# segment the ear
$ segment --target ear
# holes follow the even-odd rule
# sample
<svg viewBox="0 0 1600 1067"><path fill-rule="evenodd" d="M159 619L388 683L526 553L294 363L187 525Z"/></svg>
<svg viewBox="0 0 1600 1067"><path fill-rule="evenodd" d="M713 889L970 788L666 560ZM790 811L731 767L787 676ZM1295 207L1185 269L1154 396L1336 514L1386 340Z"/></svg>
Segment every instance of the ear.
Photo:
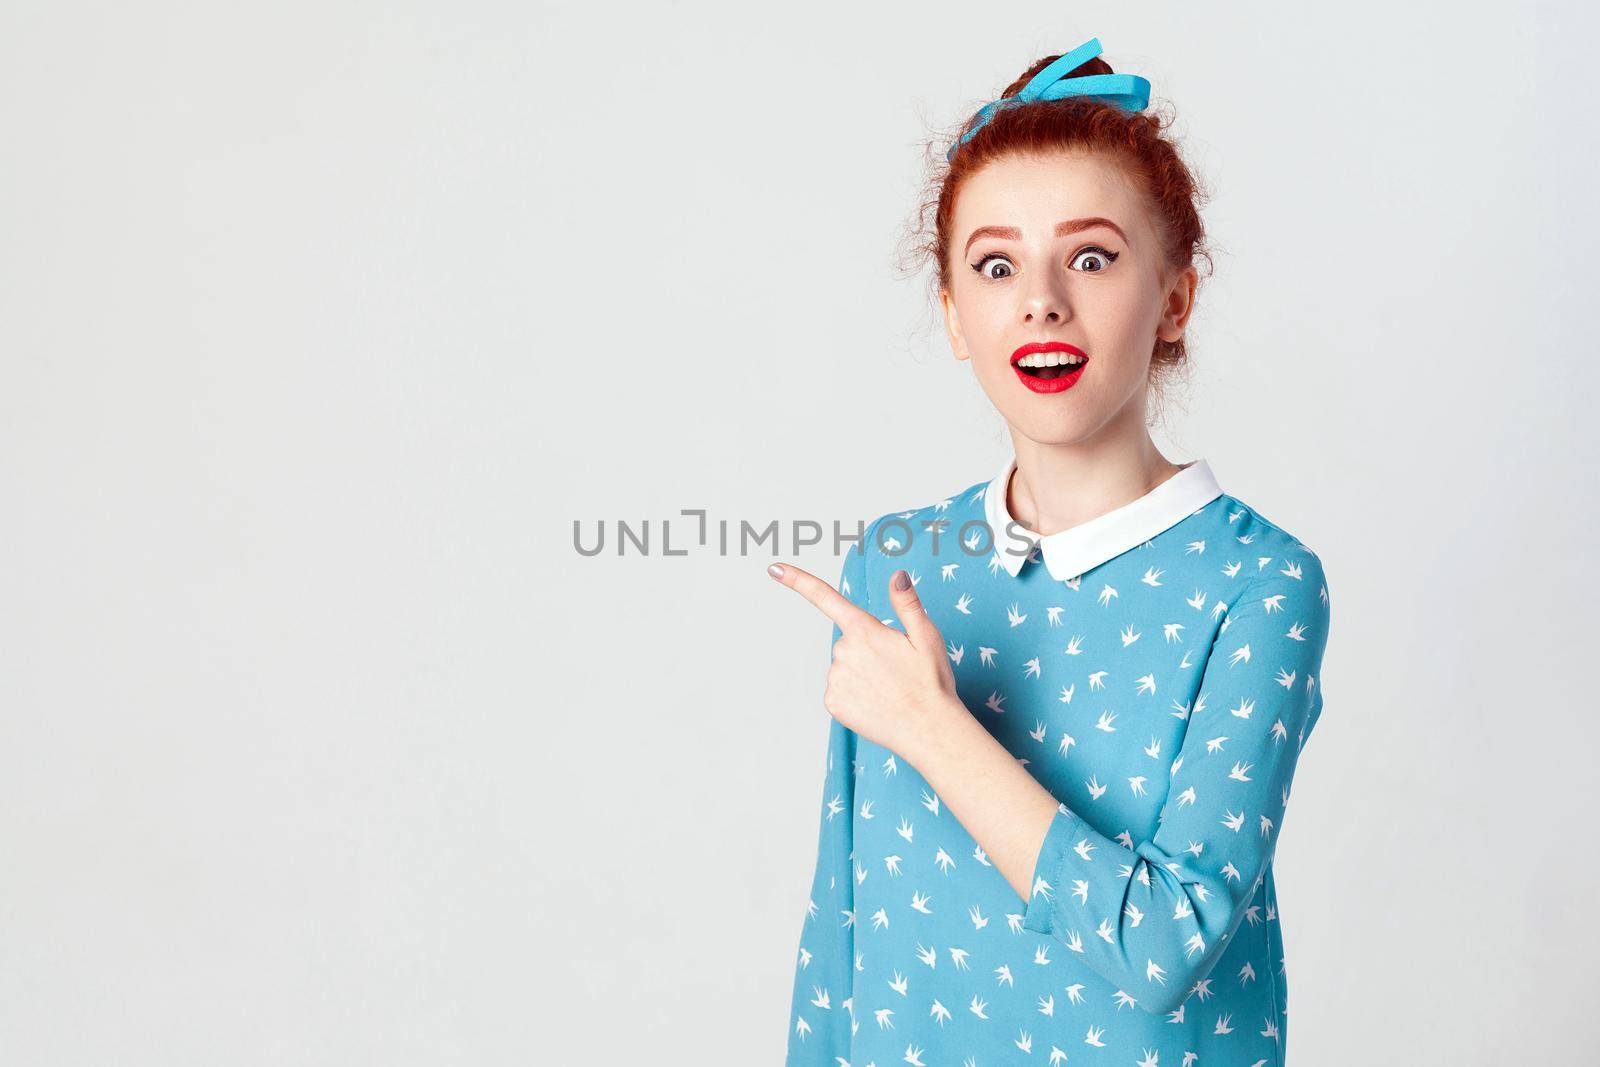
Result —
<svg viewBox="0 0 1600 1067"><path fill-rule="evenodd" d="M1198 271L1191 265L1180 270L1173 280L1166 296L1157 334L1160 339L1169 343L1179 340L1183 335L1194 306L1194 297L1198 282Z"/></svg>
<svg viewBox="0 0 1600 1067"><path fill-rule="evenodd" d="M969 360L970 356L961 330L953 297L948 289L940 289L940 297L944 320L952 350L957 360Z"/></svg>

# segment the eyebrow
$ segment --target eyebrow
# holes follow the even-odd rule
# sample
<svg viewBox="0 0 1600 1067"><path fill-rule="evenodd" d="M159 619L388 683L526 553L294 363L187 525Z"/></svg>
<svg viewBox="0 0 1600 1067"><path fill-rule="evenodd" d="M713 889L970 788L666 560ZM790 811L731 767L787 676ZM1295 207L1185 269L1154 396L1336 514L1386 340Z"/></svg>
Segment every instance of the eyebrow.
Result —
<svg viewBox="0 0 1600 1067"><path fill-rule="evenodd" d="M1102 217L1086 217L1062 221L1055 226L1054 237L1065 237L1079 231L1099 226L1107 227L1117 233L1125 243L1131 243L1122 229L1109 219ZM1021 232L1016 227L1002 226L981 226L974 230L967 241L962 254L965 254L976 240L988 236L1017 240L1021 239Z"/></svg>

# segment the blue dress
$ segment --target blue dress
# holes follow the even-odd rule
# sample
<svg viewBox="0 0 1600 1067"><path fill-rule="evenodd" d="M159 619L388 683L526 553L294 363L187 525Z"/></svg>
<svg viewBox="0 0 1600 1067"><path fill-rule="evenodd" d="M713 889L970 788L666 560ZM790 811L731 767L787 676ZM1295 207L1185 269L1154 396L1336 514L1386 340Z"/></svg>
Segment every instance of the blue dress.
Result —
<svg viewBox="0 0 1600 1067"><path fill-rule="evenodd" d="M786 1052L789 1065L963 1067L1030 1062L1168 1067L1282 1064L1287 990L1272 862L1298 757L1321 712L1320 670L1330 620L1323 565L1310 548L1219 487L1206 461L1195 460L1144 496L1087 523L1041 538L1012 523L1005 500L1014 456L998 476L931 505L877 517L843 564L839 590L869 613L902 630L886 595L890 573L904 567L945 640L959 695L973 715L1060 803L1038 856L1031 896L1024 902L913 766L830 719L817 861L795 969Z"/></svg>

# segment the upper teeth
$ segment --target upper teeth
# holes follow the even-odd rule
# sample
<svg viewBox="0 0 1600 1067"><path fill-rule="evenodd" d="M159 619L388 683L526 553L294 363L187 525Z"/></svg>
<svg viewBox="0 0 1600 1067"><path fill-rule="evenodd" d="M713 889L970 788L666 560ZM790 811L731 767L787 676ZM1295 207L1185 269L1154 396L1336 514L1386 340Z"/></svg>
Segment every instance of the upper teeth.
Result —
<svg viewBox="0 0 1600 1067"><path fill-rule="evenodd" d="M1084 361L1084 357L1062 352L1045 352L1026 355L1017 361L1018 365L1033 367L1045 367L1063 365L1075 365Z"/></svg>

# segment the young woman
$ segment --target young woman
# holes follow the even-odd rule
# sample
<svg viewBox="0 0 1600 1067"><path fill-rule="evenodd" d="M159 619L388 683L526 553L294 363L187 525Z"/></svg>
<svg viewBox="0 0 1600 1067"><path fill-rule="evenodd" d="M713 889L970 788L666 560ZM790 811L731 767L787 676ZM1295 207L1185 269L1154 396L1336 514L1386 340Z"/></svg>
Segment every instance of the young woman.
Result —
<svg viewBox="0 0 1600 1067"><path fill-rule="evenodd" d="M838 588L787 563L769 570L836 623L824 702L831 716L817 865L795 973L787 1052L789 1064L980 1064L1005 1062L1264 1065L1284 1062L1286 983L1272 864L1298 756L1321 711L1320 668L1329 626L1329 597L1319 557L1252 507L1223 491L1204 458L1177 465L1161 454L1146 429L1151 383L1182 364L1203 235L1192 176L1145 106L1149 83L1110 71L1094 40L1065 56L1041 60L967 124L940 178L932 251L950 342L1008 425L1014 451L998 474L933 503L879 515L845 561Z"/></svg>

